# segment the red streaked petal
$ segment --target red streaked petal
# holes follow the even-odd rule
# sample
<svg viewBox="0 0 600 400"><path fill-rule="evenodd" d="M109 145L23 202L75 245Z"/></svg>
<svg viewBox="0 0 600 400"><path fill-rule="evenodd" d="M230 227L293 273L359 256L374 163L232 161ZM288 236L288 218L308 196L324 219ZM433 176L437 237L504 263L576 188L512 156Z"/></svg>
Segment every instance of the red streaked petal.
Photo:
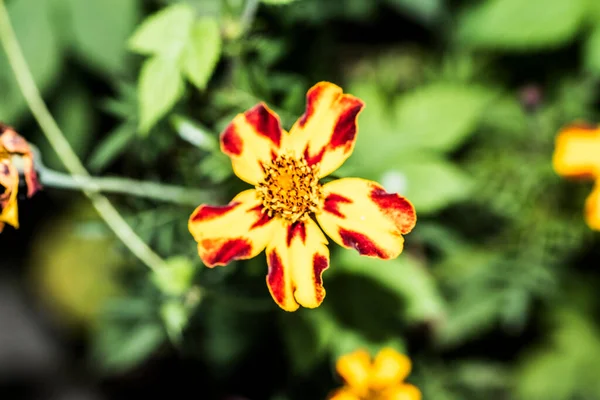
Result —
<svg viewBox="0 0 600 400"><path fill-rule="evenodd" d="M325 233L343 247L356 249L361 255L386 259L396 258L402 252L404 240L402 235L409 233L416 223L416 216L414 208L408 200L398 194L388 193L377 183L357 178L344 178L323 185L324 202L320 213L316 215L317 220Z"/></svg>
<svg viewBox="0 0 600 400"><path fill-rule="evenodd" d="M16 167L7 159L0 161L0 186L4 187L4 191L0 196L0 220L2 224L7 223L15 228L19 228L18 211L18 203L17 199L19 180L19 175Z"/></svg>
<svg viewBox="0 0 600 400"><path fill-rule="evenodd" d="M21 136L12 128L6 125L0 124L0 146L10 153L19 155L23 157L25 178L27 185L27 196L32 197L42 187L39 181L34 165L33 154L29 145L25 139Z"/></svg>
<svg viewBox="0 0 600 400"><path fill-rule="evenodd" d="M239 178L251 184L256 184L263 179L264 175L263 165L270 163L273 158L278 155L283 135L288 135L281 127L279 117L263 103L261 103L242 114L237 115L220 135L221 150L231 158L233 170Z"/></svg>
<svg viewBox="0 0 600 400"><path fill-rule="evenodd" d="M269 270L266 280L271 294L276 303L283 309L287 311L295 311L300 306L314 308L320 305L325 295L325 290L322 283L322 272L329 267L329 252L327 246L327 239L313 220L308 219L304 221L299 221L291 225L283 220L277 220L277 227L269 244L266 251Z"/></svg>
<svg viewBox="0 0 600 400"><path fill-rule="evenodd" d="M252 242L247 239L202 239L199 245L202 247L204 255L203 261L208 266L225 265L234 260L249 258L252 251Z"/></svg>
<svg viewBox="0 0 600 400"><path fill-rule="evenodd" d="M312 87L307 94L307 103L305 112L294 125L290 131L290 142L296 154L302 154L310 165L319 163L319 176L323 177L335 171L352 153L357 132L357 117L365 105L360 99L348 94L343 94L343 90L338 86L328 82L320 82Z"/></svg>
<svg viewBox="0 0 600 400"><path fill-rule="evenodd" d="M219 265L225 265L234 260L251 258L257 255L264 249L271 238L274 226L272 219L262 212L262 206L254 190L247 190L237 195L227 206L215 206L201 205L190 216L188 225L190 232L198 243L198 251L200 257L207 267L212 267Z"/></svg>
<svg viewBox="0 0 600 400"><path fill-rule="evenodd" d="M330 193L324 200L324 205L323 207L324 211L328 212L337 216L341 218L345 218L345 216L340 212L339 207L339 203L343 203L348 204L353 202L347 198L335 193Z"/></svg>

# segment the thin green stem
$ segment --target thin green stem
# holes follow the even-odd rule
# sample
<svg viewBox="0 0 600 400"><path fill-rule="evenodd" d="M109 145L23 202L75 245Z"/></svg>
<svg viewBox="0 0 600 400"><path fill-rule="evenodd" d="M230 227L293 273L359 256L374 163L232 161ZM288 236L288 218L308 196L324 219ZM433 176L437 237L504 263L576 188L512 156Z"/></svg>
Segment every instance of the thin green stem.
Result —
<svg viewBox="0 0 600 400"><path fill-rule="evenodd" d="M97 186L88 182L89 174L64 136L45 104L32 76L17 39L6 8L4 0L0 0L0 38L20 89L30 109L53 149L59 156L66 169L73 175L73 179L81 185L83 191L99 214L116 235L132 253L153 270L157 270L165 266L165 261L158 255L136 234L106 197L100 194Z"/></svg>
<svg viewBox="0 0 600 400"><path fill-rule="evenodd" d="M253 22L257 12L260 0L246 0L245 7L240 18L240 23L243 33L247 32L250 28Z"/></svg>
<svg viewBox="0 0 600 400"><path fill-rule="evenodd" d="M196 206L202 203L208 202L208 197L204 191L190 189L183 187L152 182L142 181L119 177L76 177L49 169L40 170L40 181L46 187L51 187L63 189L86 190L90 190L108 193L124 194L130 196L140 197L183 205Z"/></svg>

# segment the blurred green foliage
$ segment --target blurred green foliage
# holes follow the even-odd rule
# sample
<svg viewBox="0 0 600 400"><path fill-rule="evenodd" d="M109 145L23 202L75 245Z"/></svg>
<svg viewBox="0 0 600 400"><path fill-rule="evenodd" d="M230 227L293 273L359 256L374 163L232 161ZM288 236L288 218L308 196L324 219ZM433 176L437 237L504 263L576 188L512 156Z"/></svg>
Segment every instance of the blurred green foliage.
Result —
<svg viewBox="0 0 600 400"><path fill-rule="evenodd" d="M170 262L170 270L149 274L141 265L117 271L120 297L108 300L89 326L93 351L90 357L104 373L122 373L171 348L208 365L211 379L226 387L229 379L265 348L281 356L282 364L260 371L262 376L283 368L291 378L280 382L261 381L263 398L282 399L322 398L339 383L332 368L338 355L363 347L375 352L384 345L408 353L416 364L411 378L430 400L509 399L600 400L600 338L597 325L598 237L583 224L582 211L589 184L564 182L552 172L551 159L557 129L577 119L598 121L600 62L600 3L596 0L262 0L8 0L9 12L31 70L67 138L93 173L165 182L203 189L213 204L225 204L242 186L233 176L228 159L219 152L218 134L232 117L261 101L267 102L288 129L303 111L306 90L319 80L331 80L365 101L355 153L335 175L367 177L407 196L415 204L419 219L416 230L406 237L406 249L398 259L386 262L359 257L332 244L331 268L323 274L327 296L321 308L285 314L272 303L265 285L266 266L263 257L210 270L202 266L186 224L192 208L120 197L117 204L137 233ZM59 157L31 127L31 118L5 58L0 53L0 119L15 125L42 150L45 164L61 169ZM50 277L68 270L69 279L99 273L92 257L65 257L64 248L81 230L55 233L64 246L49 245L46 257L61 257ZM74 314L90 312L80 303L82 294L59 279L41 280L47 296L54 297ZM121 262L134 263L117 242L107 248L120 251ZM63 200L69 197L47 188L49 194Z"/></svg>

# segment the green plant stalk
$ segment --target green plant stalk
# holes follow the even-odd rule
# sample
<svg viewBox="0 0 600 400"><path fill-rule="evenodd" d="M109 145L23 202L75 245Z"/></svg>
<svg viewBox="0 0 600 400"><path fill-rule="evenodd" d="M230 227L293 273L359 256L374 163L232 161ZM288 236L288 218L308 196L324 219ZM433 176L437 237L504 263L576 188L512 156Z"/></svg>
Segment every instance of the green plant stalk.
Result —
<svg viewBox="0 0 600 400"><path fill-rule="evenodd" d="M21 49L12 26L4 0L0 0L0 39L20 89L31 111L54 150L67 170L73 175L73 179L82 187L83 193L87 196L98 213L121 241L132 253L152 270L158 270L166 266L165 261L150 248L132 229L108 199L99 193L99 186L89 183L89 174L75 153L50 113L35 83Z"/></svg>
<svg viewBox="0 0 600 400"><path fill-rule="evenodd" d="M240 19L240 23L243 33L245 33L249 30L256 15L259 6L260 0L246 0L245 6Z"/></svg>
<svg viewBox="0 0 600 400"><path fill-rule="evenodd" d="M189 189L184 187L118 177L108 177L74 176L48 169L40 169L40 173L39 178L43 186L65 189L86 190L98 191L105 193L114 193L140 197L183 205L195 206L210 201L204 191Z"/></svg>

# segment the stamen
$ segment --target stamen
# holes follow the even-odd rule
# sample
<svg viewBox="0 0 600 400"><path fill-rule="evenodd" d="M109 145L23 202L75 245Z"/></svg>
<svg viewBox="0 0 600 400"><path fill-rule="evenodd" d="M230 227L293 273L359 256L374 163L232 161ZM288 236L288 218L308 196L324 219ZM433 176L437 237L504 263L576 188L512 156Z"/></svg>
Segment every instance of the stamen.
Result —
<svg viewBox="0 0 600 400"><path fill-rule="evenodd" d="M321 186L318 180L318 165L310 166L303 157L297 158L289 153L279 155L271 164L265 167L265 176L263 181L256 186L256 188L263 205L262 213L266 213L271 217L281 217L292 223L307 218L309 214L317 211L322 198Z"/></svg>

